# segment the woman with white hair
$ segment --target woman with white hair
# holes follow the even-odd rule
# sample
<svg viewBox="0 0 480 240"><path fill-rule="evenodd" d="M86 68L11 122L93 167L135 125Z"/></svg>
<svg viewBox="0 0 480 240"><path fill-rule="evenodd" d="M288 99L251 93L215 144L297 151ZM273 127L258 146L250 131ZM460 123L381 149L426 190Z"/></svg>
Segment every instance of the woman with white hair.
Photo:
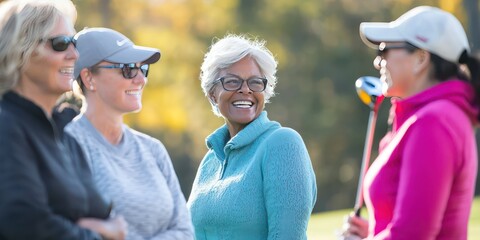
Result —
<svg viewBox="0 0 480 240"><path fill-rule="evenodd" d="M306 147L301 137L295 130L281 126L278 122L270 121L264 108L266 104L273 95L277 79L275 75L277 64L275 59L262 41L252 40L240 35L228 35L211 46L210 50L205 56L201 71L201 86L216 115L224 118L226 123L206 138L208 150L199 167L187 205L190 209L197 239L306 239L307 224L316 199L316 186L315 177Z"/></svg>
<svg viewBox="0 0 480 240"><path fill-rule="evenodd" d="M122 218L108 219L112 205L102 198L95 187L86 161L79 145L74 139L63 132L65 121L64 112L54 111L54 106L61 95L71 89L74 65L78 57L73 36L75 32L73 25L76 18L75 7L70 0L42 1L37 0L25 1L10 0L0 3L0 186L0 239L28 240L33 239L123 239L126 227Z"/></svg>

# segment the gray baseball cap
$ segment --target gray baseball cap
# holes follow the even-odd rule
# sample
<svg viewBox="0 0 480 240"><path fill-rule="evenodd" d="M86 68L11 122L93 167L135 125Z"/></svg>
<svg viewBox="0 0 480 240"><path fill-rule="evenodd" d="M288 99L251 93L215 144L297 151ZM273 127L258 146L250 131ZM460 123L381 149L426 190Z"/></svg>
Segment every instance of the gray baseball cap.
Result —
<svg viewBox="0 0 480 240"><path fill-rule="evenodd" d="M134 45L132 41L122 34L114 30L107 28L86 28L75 35L77 52L79 52L79 58L78 58L74 68L74 74L75 80L79 76L81 69L93 66L102 61L106 61L114 63L135 63L140 62L150 64L157 62L160 58L161 55L158 49Z"/></svg>

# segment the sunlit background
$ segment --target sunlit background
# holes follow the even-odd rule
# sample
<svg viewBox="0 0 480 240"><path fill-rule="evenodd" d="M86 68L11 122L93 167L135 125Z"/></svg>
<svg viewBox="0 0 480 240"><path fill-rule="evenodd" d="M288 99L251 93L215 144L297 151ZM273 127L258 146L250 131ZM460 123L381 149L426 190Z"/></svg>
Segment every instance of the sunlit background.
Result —
<svg viewBox="0 0 480 240"><path fill-rule="evenodd" d="M317 178L318 194L314 212L319 212L353 207L362 155L369 110L358 98L355 91L354 82L358 77L367 75L378 76L372 65L375 51L366 47L361 41L358 32L360 21L392 21L414 6L423 5L437 6L455 14L466 28L473 46L478 51L480 41L479 36L478 0L256 0L73 0L78 9L77 32L86 27L109 27L123 33L139 45L159 48L162 53L161 61L152 65L143 98L143 108L141 112L126 116L129 126L160 139L166 146L171 156L183 190L187 199L199 163L206 151L204 138L222 124L224 120L213 115L209 104L200 87L199 70L204 54L213 40L229 33L241 33L267 40L267 46L279 61L277 94L266 107L270 118L297 130L302 136L308 148ZM385 100L380 110L372 156L376 157L379 138L385 133L389 102ZM472 32L473 26L477 26L478 32ZM477 19L476 25L471 23L473 18ZM466 7L469 3L477 8Z"/></svg>

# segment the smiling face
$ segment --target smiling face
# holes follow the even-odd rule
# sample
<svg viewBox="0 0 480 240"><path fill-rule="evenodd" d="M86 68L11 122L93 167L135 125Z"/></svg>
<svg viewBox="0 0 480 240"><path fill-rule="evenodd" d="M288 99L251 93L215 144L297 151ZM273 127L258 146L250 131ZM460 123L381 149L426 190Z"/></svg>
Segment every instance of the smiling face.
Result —
<svg viewBox="0 0 480 240"><path fill-rule="evenodd" d="M72 43L63 51L55 51L52 47L52 42L48 40L41 43L40 44L37 51L32 54L24 68L19 83L26 90L39 96L57 98L65 92L71 90L71 84L73 80L73 67L78 57L78 53ZM59 18L53 30L49 35L50 38L58 36L72 36L76 33L67 20L63 18Z"/></svg>
<svg viewBox="0 0 480 240"><path fill-rule="evenodd" d="M220 82L216 85L213 92L210 97L217 106L219 111L224 118L229 129L231 137L235 135L247 125L259 116L264 108L265 101L264 92L252 92L247 85L246 81L243 81L241 88L236 91L228 91L223 88ZM233 64L228 68L220 72L219 77L234 76L244 80L250 79L256 77L262 77L261 71L253 58L249 57L246 57Z"/></svg>
<svg viewBox="0 0 480 240"><path fill-rule="evenodd" d="M87 101L91 103L91 107L93 107L98 111L115 115L120 116L126 113L135 112L139 111L142 107L141 99L143 90L146 83L146 78L141 71L138 71L137 75L131 79L125 78L122 73L122 69L116 68L95 68L95 73L88 77L85 84L88 88L92 85L94 90L89 89L90 92L86 95ZM117 65L117 64L104 61L96 65L97 67ZM140 67L140 62L135 65Z"/></svg>

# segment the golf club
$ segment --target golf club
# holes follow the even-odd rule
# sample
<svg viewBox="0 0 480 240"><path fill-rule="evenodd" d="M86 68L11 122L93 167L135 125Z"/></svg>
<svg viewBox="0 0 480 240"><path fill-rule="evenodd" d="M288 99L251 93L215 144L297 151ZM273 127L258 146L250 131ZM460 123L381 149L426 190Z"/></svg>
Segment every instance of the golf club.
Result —
<svg viewBox="0 0 480 240"><path fill-rule="evenodd" d="M360 216L361 209L363 206L363 183L365 175L369 165L372 146L378 110L380 105L384 98L382 91L382 84L379 78L370 76L364 76L357 79L355 83L356 90L359 97L363 103L370 107L370 112L368 122L365 142L360 174L359 177L354 210L356 216Z"/></svg>

